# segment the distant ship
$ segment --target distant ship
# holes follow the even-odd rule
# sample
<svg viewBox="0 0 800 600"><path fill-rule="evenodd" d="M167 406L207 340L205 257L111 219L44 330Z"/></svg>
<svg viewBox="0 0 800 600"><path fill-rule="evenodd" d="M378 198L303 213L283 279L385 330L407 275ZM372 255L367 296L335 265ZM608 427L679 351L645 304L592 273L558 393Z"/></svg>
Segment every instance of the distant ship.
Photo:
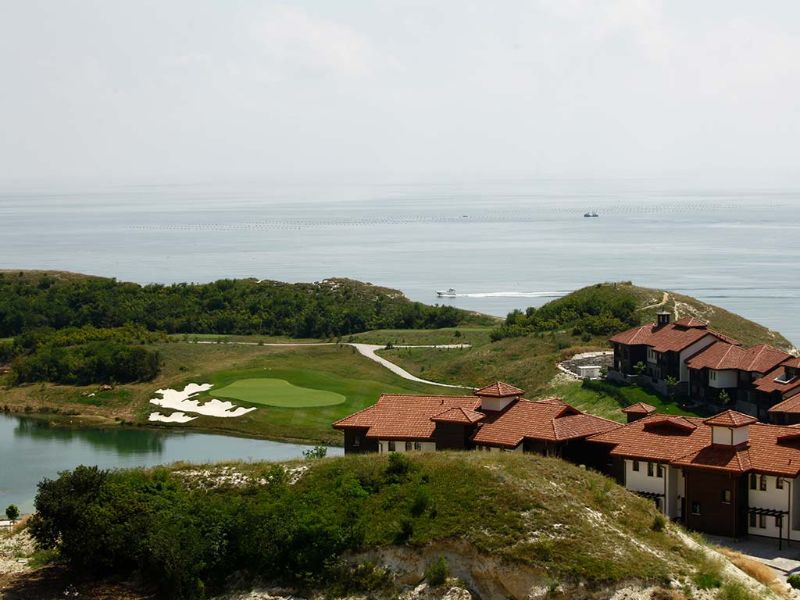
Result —
<svg viewBox="0 0 800 600"><path fill-rule="evenodd" d="M583 216L586 218L594 218L599 217L598 213L594 211L590 212L586 212Z"/></svg>
<svg viewBox="0 0 800 600"><path fill-rule="evenodd" d="M447 289L449 290L443 291L445 290L440 290L436 291L436 295L439 297L457 297L456 290L452 288Z"/></svg>

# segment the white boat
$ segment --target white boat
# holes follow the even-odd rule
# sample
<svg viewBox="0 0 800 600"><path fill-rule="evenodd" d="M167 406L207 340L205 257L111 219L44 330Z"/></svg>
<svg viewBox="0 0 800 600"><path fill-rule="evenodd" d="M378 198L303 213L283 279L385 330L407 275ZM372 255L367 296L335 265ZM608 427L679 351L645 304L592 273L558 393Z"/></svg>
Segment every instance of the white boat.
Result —
<svg viewBox="0 0 800 600"><path fill-rule="evenodd" d="M594 218L599 217L598 213L594 211L590 212L586 212L584 215L585 218Z"/></svg>
<svg viewBox="0 0 800 600"><path fill-rule="evenodd" d="M452 288L447 289L449 290L440 290L436 291L437 298L438 297L456 297L456 290Z"/></svg>

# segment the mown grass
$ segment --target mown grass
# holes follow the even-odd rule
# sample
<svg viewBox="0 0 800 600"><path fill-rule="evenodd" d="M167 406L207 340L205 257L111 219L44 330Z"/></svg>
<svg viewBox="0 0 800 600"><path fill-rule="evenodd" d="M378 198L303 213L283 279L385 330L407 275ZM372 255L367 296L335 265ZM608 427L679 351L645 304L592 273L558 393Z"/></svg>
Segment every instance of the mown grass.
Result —
<svg viewBox="0 0 800 600"><path fill-rule="evenodd" d="M336 444L341 444L341 433L330 428L332 422L374 403L382 392L455 395L459 390L426 385L405 380L362 356L353 347L336 345L279 347L224 344L201 344L172 342L156 345L164 359L162 371L155 381L119 386L109 391L100 391L98 386L71 386L36 384L3 389L0 393L0 403L21 412L26 406L33 412L69 414L72 419L85 419L95 424L135 423L146 424L149 413L157 408L148 403L157 388L181 388L189 383L213 383L216 389L240 379L263 377L283 379L297 386L333 392L345 396L346 402L335 406L304 408L262 407L240 418L224 419L201 417L185 425L161 425L183 429L199 429L259 437Z"/></svg>
<svg viewBox="0 0 800 600"><path fill-rule="evenodd" d="M343 341L384 345L447 345L466 344L476 347L488 344L490 340L491 327L455 327L426 330L396 329L377 330L351 335Z"/></svg>
<svg viewBox="0 0 800 600"><path fill-rule="evenodd" d="M588 384L578 381L558 384L548 388L542 395L547 396L558 396L568 403L579 409L592 414L625 423L626 418L621 409L639 402L643 402L653 406L662 414L697 416L701 415L682 408L676 403L638 386L632 385L619 385L609 382L592 382Z"/></svg>

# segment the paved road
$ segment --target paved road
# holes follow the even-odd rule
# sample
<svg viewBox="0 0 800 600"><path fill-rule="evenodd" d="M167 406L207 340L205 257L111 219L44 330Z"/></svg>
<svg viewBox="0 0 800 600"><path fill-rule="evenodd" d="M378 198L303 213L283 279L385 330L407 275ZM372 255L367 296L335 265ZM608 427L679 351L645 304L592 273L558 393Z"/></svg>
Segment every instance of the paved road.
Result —
<svg viewBox="0 0 800 600"><path fill-rule="evenodd" d="M362 355L386 368L406 380L442 387L452 388L473 389L469 386L465 386L441 383L416 377L391 361L377 355L377 351L385 349L385 345L381 345L357 343L343 343L339 345L353 346ZM331 342L264 343L252 342L228 341L223 344L257 346L280 347L323 346L338 345ZM450 349L460 349L472 347L467 344L453 344L451 345L405 345L393 346L397 348L427 348ZM218 344L216 341L205 340L193 342L199 344Z"/></svg>

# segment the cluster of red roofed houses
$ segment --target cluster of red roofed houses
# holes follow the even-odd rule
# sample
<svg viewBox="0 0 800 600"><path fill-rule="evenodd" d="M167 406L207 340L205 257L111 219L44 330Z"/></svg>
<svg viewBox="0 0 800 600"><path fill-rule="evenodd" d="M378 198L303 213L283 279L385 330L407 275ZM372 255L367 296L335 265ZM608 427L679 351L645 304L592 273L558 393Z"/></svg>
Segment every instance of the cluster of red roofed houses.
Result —
<svg viewBox="0 0 800 600"><path fill-rule="evenodd" d="M800 359L778 349L764 344L745 349L739 342L709 328L704 321L690 317L671 322L669 313L659 313L657 322L637 327L613 336L610 340L614 348L613 366L609 371L609 379L644 382L666 395L669 380L674 381L680 393L699 403L718 404L721 396L728 399L736 410L756 417L762 421L785 424L800 423Z"/></svg>
<svg viewBox="0 0 800 600"><path fill-rule="evenodd" d="M758 423L754 417L730 409L708 419L656 414L654 407L641 403L624 409L629 423L623 424L584 413L556 398L534 401L523 398L524 390L499 382L476 391L470 396L416 396L385 394L374 405L334 423L334 428L344 431L345 453L456 450L530 452L558 457L610 474L628 489L652 500L666 516L700 532L737 537L750 534L800 541L800 427Z"/></svg>

